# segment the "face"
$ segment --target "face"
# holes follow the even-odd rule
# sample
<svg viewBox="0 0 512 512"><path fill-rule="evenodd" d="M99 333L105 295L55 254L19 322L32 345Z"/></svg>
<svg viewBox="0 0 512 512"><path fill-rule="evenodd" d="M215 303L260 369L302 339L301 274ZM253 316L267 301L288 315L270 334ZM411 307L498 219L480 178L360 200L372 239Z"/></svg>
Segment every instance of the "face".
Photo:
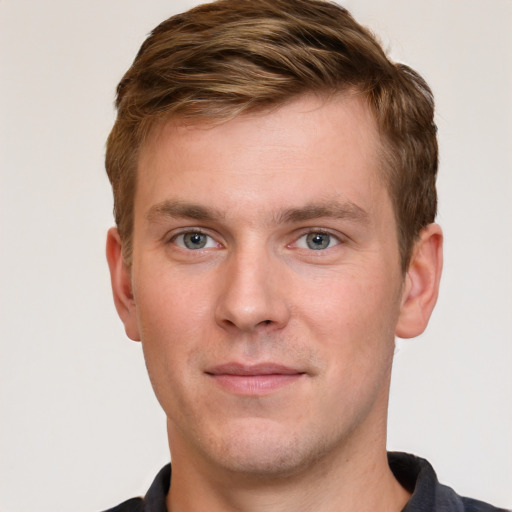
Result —
<svg viewBox="0 0 512 512"><path fill-rule="evenodd" d="M401 273L396 228L391 202L379 173L378 136L371 116L361 99L348 95L334 99L302 98L268 114L245 115L214 127L169 123L156 130L141 151L135 207L132 268L127 274L126 311L122 315L130 338L141 339L152 385L167 416L173 462L185 457L207 467L253 474L292 474L319 460L340 456L384 440L387 399L395 330L403 303L404 278Z"/></svg>

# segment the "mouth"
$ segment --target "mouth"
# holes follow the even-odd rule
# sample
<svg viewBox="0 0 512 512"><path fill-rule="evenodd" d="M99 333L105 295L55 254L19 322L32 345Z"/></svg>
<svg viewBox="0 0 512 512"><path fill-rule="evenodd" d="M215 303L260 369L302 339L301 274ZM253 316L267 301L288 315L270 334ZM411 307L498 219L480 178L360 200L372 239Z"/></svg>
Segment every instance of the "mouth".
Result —
<svg viewBox="0 0 512 512"><path fill-rule="evenodd" d="M307 374L303 370L277 364L269 363L253 365L247 365L236 363L229 363L209 368L205 373L218 385L224 390L234 394L249 396L262 396L267 395L298 381Z"/></svg>

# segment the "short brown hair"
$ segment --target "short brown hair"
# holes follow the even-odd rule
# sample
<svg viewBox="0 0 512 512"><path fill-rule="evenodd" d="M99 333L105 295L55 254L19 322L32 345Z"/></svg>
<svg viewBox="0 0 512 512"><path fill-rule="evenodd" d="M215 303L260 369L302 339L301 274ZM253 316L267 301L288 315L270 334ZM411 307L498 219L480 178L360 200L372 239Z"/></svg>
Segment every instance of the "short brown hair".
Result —
<svg viewBox="0 0 512 512"><path fill-rule="evenodd" d="M390 61L373 35L355 21L347 10L333 3L320 0L219 0L169 18L153 30L140 49L132 65L118 85L116 105L118 112L116 121L107 142L106 167L114 192L114 214L122 241L125 260L131 262L134 201L138 153L150 130L157 123L172 116L214 122L230 119L241 114L278 106L306 93L332 94L354 88L363 95L375 117L382 141L383 170L396 217L402 269L406 271L414 243L422 229L434 220L437 206L436 181L438 157L433 97L430 88L418 74L407 66Z"/></svg>

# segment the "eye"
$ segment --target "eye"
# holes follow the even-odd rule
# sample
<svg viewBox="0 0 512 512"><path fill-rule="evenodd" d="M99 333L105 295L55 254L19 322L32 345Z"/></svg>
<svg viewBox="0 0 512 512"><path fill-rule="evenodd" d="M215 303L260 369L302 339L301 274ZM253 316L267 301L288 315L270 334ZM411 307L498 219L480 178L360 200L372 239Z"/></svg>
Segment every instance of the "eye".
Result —
<svg viewBox="0 0 512 512"><path fill-rule="evenodd" d="M340 241L334 236L328 233L322 232L311 232L304 235L299 238L296 243L296 247L303 249L318 250L322 250L330 248L340 244Z"/></svg>
<svg viewBox="0 0 512 512"><path fill-rule="evenodd" d="M194 250L198 250L210 248L218 247L218 243L211 237L202 232L196 231L192 231L190 232L186 232L175 236L172 240L176 245L184 249Z"/></svg>

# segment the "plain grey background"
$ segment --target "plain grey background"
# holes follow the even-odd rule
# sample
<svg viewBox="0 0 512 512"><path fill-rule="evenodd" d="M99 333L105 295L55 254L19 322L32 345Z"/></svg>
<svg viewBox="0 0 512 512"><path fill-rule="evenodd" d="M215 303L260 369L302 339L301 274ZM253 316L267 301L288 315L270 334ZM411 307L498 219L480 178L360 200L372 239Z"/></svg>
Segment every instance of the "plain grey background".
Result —
<svg viewBox="0 0 512 512"><path fill-rule="evenodd" d="M164 417L150 389L139 344L128 341L113 306L104 251L105 232L112 223L110 188L103 169L104 144L114 118L113 103L115 87L148 32L160 21L199 2L190 1L94 0L0 0L0 508L2 512L90 511L104 509L134 495L144 493L157 470L169 459ZM436 94L441 151L439 220L446 233L445 267L440 299L427 333L417 339L398 343L391 396L389 448L423 455L433 463L441 480L460 492L512 508L512 64L512 1L478 2L474 0L352 0L343 3L378 34L395 59L408 63L424 75Z"/></svg>

